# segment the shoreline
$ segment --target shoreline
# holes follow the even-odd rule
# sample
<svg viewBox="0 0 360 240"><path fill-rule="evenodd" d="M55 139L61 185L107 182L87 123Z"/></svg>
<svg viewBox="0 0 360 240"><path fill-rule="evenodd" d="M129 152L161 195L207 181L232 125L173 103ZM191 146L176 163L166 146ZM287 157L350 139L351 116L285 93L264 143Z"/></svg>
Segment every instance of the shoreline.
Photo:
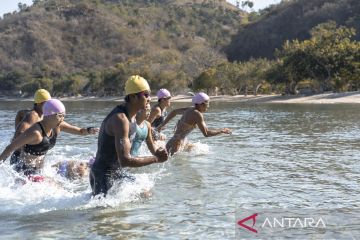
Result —
<svg viewBox="0 0 360 240"><path fill-rule="evenodd" d="M360 104L360 90L355 92L337 93L328 93L309 95L306 96L302 95L287 96L279 95L256 95L258 96L250 95L237 95L233 96L227 95L210 96L211 102L230 102L253 103L267 103L290 104L339 104L337 103L345 104ZM60 100L66 102L66 101L105 102L107 101L122 102L124 98L123 96L109 97L93 97L95 96L87 97L80 96L78 97L69 97L57 98ZM177 95L172 98L172 102L191 102L192 96L186 95ZM0 101L28 101L32 102L33 98L0 97ZM156 96L152 96L152 102L156 102L157 100Z"/></svg>

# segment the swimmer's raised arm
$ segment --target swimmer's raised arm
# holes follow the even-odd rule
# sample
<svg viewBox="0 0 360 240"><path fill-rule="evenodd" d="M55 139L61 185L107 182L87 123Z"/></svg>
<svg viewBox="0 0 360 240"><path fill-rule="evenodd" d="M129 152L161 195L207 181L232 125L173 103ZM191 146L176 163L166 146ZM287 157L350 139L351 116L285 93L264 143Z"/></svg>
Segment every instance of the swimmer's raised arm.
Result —
<svg viewBox="0 0 360 240"><path fill-rule="evenodd" d="M198 113L195 118L196 119L196 123L200 130L203 134L206 137L210 137L218 135L223 133L226 134L231 134L231 130L227 128L215 129L211 129L207 128L205 121L202 114Z"/></svg>
<svg viewBox="0 0 360 240"><path fill-rule="evenodd" d="M28 129L9 144L0 155L0 161L4 161L9 157L11 153L17 149L18 149L27 144L37 144L42 138L42 137L41 133L37 130L36 129L37 126L32 126L32 127Z"/></svg>
<svg viewBox="0 0 360 240"><path fill-rule="evenodd" d="M64 121L60 123L60 129L65 132L68 133L76 135L85 135L96 134L99 132L99 128L90 127L86 128L81 128L70 124Z"/></svg>

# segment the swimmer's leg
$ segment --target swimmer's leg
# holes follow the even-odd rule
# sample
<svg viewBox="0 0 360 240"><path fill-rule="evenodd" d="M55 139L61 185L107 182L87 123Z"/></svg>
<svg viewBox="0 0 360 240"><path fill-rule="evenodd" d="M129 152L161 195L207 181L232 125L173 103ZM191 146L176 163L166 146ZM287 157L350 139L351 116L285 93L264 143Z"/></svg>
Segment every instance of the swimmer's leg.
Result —
<svg viewBox="0 0 360 240"><path fill-rule="evenodd" d="M111 188L107 174L104 173L106 172L99 171L92 169L91 170L89 176L90 183L92 190L92 195L95 196L99 194L104 194L105 197L110 186Z"/></svg>

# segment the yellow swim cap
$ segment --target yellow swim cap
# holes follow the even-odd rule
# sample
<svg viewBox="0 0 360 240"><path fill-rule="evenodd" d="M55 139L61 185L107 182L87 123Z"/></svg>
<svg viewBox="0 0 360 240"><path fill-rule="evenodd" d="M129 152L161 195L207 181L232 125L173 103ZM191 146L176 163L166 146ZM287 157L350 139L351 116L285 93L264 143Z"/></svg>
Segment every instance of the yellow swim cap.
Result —
<svg viewBox="0 0 360 240"><path fill-rule="evenodd" d="M138 75L134 75L129 77L125 84L125 94L127 95L137 93L148 90L149 92L150 90L150 88L148 82L142 77Z"/></svg>
<svg viewBox="0 0 360 240"><path fill-rule="evenodd" d="M45 102L46 101L50 99L51 99L51 95L50 94L47 90L44 89L40 89L36 91L34 97L34 102L38 104L39 103Z"/></svg>

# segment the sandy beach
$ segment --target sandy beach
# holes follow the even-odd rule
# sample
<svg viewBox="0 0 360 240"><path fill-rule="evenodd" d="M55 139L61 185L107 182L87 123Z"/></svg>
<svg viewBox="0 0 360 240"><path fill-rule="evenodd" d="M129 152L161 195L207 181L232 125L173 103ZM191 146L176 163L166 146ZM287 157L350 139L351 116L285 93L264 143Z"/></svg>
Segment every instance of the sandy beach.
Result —
<svg viewBox="0 0 360 240"><path fill-rule="evenodd" d="M268 103L291 104L335 104L339 103L344 104L342 103L353 104L360 104L360 93L358 90L357 92L337 93L329 93L310 95L307 96L303 95L290 96L276 95L260 95L256 96L250 95L246 96L242 95L230 96L215 96L211 97L211 101L227 101L231 102L233 101L238 102L261 103Z"/></svg>
<svg viewBox="0 0 360 240"><path fill-rule="evenodd" d="M274 95L256 95L258 96L250 95L234 95L236 96L225 95L211 96L211 101L213 102L217 101L224 102L233 102L256 103L268 103L291 104L339 104L337 103L346 104L360 104L360 91L355 92L337 93L327 93L311 95L307 96L299 95L294 96ZM58 98L62 101L115 101L122 102L124 98L123 96L113 97L88 97L79 96L73 97ZM172 102L191 102L191 95L177 95L172 98ZM33 101L33 98L22 98L0 97L0 101ZM156 96L152 96L152 101L156 101Z"/></svg>

